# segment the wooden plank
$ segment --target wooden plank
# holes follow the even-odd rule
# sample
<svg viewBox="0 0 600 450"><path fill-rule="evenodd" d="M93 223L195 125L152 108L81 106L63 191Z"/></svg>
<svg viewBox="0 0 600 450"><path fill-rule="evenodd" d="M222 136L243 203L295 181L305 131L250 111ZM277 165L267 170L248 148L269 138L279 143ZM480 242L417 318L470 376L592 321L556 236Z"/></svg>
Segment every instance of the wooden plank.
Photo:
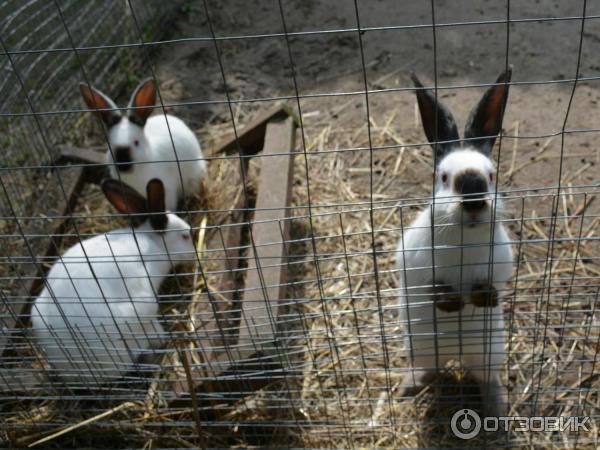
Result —
<svg viewBox="0 0 600 450"><path fill-rule="evenodd" d="M220 330L227 328L229 324L226 307L234 301L236 296L237 275L240 265L240 251L246 201L243 195L237 195L232 201L230 210L225 221L228 225L207 236L207 253L214 262L209 270L220 272L215 283L216 292L209 296L206 292L200 296L199 303L204 306L204 310L195 312L195 319L200 322L196 326L198 341L194 344L203 351L202 359L206 362L202 365L190 364L193 389L199 384L198 379L207 375L207 370L205 366L218 357L217 349L227 344L225 337ZM191 383L186 379L177 379L172 387L176 398L189 392ZM238 168L231 177L231 182L241 186L241 174ZM227 199L223 199L224 204L228 204Z"/></svg>
<svg viewBox="0 0 600 450"><path fill-rule="evenodd" d="M33 219L22 220L13 238L23 241L21 255L11 255L15 261L12 275L19 284L11 293L13 300L2 296L0 303L0 355L4 355L8 349L18 327L28 320L32 297L42 284L45 273L39 258L54 256L55 250L60 244L61 236L54 236L63 225L69 213L74 205L81 186L83 169L79 167L63 167L55 171L52 178L48 181L49 188L44 191L35 206L34 213L41 217Z"/></svg>
<svg viewBox="0 0 600 450"><path fill-rule="evenodd" d="M217 318L208 316L198 332L203 335L199 347L204 349L208 346L211 350L203 354L203 364L191 366L193 389L203 384L205 390L211 391L211 384L219 383L219 391L225 389L219 381L206 381L223 375L234 366L249 368L248 363L244 361L253 356L259 349L256 344L262 340L268 346L275 336L270 321L263 319L269 315L276 318L278 301L283 298L287 267L285 259L285 241L288 237L289 225L287 220L291 196L295 130L296 124L293 117L288 116L277 121L272 119L266 127L260 177L252 229L252 233L258 256L250 255L245 288L241 305L241 318L234 323L241 325L237 343L222 341ZM176 399L189 392L190 387L188 380L179 380L175 384ZM236 280L228 277L221 277L218 292L224 294L226 290L231 290ZM240 246L236 243L242 236L232 232L225 240L225 250L231 251L232 246ZM234 379L227 382L233 392L239 389L239 383L244 381ZM260 272L266 286L266 291L260 290ZM239 260L228 256L227 261L232 261L235 267L239 267ZM245 323L261 322L256 328L244 326ZM221 350L216 350L214 346L220 346ZM208 305L209 300L206 295L205 299ZM261 383L255 380L251 384Z"/></svg>
<svg viewBox="0 0 600 450"><path fill-rule="evenodd" d="M76 164L84 164L84 169L83 178L88 182L96 184L100 184L104 178L110 177L106 163L106 147L102 146L97 146L89 148L80 148L72 146L59 145L60 155L55 164L59 166L71 163Z"/></svg>
<svg viewBox="0 0 600 450"><path fill-rule="evenodd" d="M274 338L274 320L277 316L277 308L279 301L284 297L287 268L285 257L285 243L289 234L289 224L287 220L291 196L294 151L295 125L293 118L288 117L283 120L269 122L266 129L265 143L261 159L261 170L252 228L252 235L257 256L251 251L248 260L248 264L239 320L235 322L240 329L237 341L234 345L228 341L228 348L205 356L205 363L195 372L206 378L214 378L218 377L236 365L247 366L246 361L258 351L268 349ZM203 327L203 332L220 334L214 324Z"/></svg>
<svg viewBox="0 0 600 450"><path fill-rule="evenodd" d="M290 109L282 105L278 105L260 114L253 120L246 125L238 134L237 139L235 133L231 133L213 147L206 151L206 156L216 156L221 153L229 154L234 153L241 149L243 155L253 155L258 153L264 146L264 141L267 123L273 120L282 120L288 117L292 117L297 124L297 120Z"/></svg>
<svg viewBox="0 0 600 450"><path fill-rule="evenodd" d="M243 193L242 174L238 158L220 163L229 165L220 169L225 171L228 182L240 189L227 191L230 197L218 199L221 205L229 208L227 215L219 221L225 225L208 231L206 237L206 250L207 260L203 267L205 272L220 272L210 285L211 295L203 293L198 300L201 310L195 309L193 313L196 322L194 333L197 337L194 343L195 351L200 353L200 358L189 357L190 361L203 360L201 364L196 363L190 364L191 379L178 379L173 383L174 400L180 398L196 388L211 369L207 369L218 356L220 348L229 343L224 332L230 325L228 307L237 300L237 292L240 263L240 250L242 243L242 233L247 212L247 200ZM247 171L248 160L244 160L244 171Z"/></svg>
<svg viewBox="0 0 600 450"><path fill-rule="evenodd" d="M264 345L270 345L275 337L275 322L280 300L284 298L287 269L285 255L286 247L285 243L289 236L289 224L288 217L292 191L295 127L293 118L289 117L282 121L271 121L267 126L264 148L261 159L261 168L256 205L252 228L253 249L249 259L243 301L238 346L240 354L245 355Z"/></svg>
<svg viewBox="0 0 600 450"><path fill-rule="evenodd" d="M65 162L100 164L106 164L106 146L96 146L89 148L81 148L68 145L59 145L60 155L57 164Z"/></svg>

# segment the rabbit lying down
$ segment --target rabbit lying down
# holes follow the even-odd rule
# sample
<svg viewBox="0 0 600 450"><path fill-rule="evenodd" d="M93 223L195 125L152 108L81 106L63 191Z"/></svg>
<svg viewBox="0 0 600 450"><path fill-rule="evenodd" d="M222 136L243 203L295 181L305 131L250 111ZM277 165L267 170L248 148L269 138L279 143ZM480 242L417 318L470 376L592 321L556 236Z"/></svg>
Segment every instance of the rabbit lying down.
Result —
<svg viewBox="0 0 600 450"><path fill-rule="evenodd" d="M397 265L400 282L400 315L405 331L405 344L413 370L406 374L401 387L401 395L414 395L451 359L457 359L480 383L484 412L492 416L506 412L506 389L501 385L500 373L504 358L504 325L502 308L499 301L513 270L513 255L510 238L501 222L502 204L495 191L495 169L490 158L494 142L500 131L508 93L511 70L498 77L495 86L489 88L471 114L465 129L465 141L461 143L455 121L448 109L414 77L419 107L425 132L435 154L435 191L433 200L404 232L397 249Z"/></svg>
<svg viewBox="0 0 600 450"><path fill-rule="evenodd" d="M111 176L126 183L143 195L149 181L154 178L159 178L164 184L166 206L169 211L176 211L180 200L200 192L202 180L207 178L206 163L199 143L194 133L181 119L169 114L150 115L155 108L157 95L154 80L148 79L140 84L133 93L125 116L117 108L115 102L102 92L84 83L80 83L80 90L85 103L104 123L108 131L109 150L106 156Z"/></svg>
<svg viewBox="0 0 600 450"><path fill-rule="evenodd" d="M166 335L158 319L159 309L157 293L162 282L174 265L197 259L190 225L174 214L166 212L164 187L161 179L152 179L146 186L147 200L132 188L116 180L106 180L102 186L105 195L121 214L137 214L143 223L135 228L122 228L84 240L68 249L49 271L45 287L33 304L31 316L33 334L56 374L65 382L92 385L105 384L126 373L142 354L164 342Z"/></svg>

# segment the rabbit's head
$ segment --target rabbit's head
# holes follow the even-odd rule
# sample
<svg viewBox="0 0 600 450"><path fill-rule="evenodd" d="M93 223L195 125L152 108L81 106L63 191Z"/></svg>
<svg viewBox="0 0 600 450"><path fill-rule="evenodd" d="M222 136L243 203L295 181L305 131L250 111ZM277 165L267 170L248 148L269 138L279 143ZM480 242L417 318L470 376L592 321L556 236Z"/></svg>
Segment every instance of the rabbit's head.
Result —
<svg viewBox="0 0 600 450"><path fill-rule="evenodd" d="M80 91L86 104L104 123L108 129L109 152L119 171L126 173L132 170L134 161L144 161L144 155L148 150L149 146L144 133L144 127L156 104L156 93L155 84L152 79L146 79L136 89L131 98L125 115L120 111L113 100L100 91L84 83L80 83Z"/></svg>
<svg viewBox="0 0 600 450"><path fill-rule="evenodd" d="M435 196L435 209L436 223L460 223L472 226L491 223L494 211L500 209L500 202L495 193L495 170L491 158L492 149L497 136L500 132L508 95L511 69L499 75L494 86L490 87L471 113L465 128L464 141L460 139L456 123L451 112L430 90L425 89L417 77L413 75L419 108L425 133L434 151L436 183Z"/></svg>
<svg viewBox="0 0 600 450"><path fill-rule="evenodd" d="M196 260L196 252L192 230L189 224L175 214L166 212L164 188L161 179L151 179L147 185L147 200L135 190L123 182L113 179L107 179L102 184L102 188L106 197L110 202L120 213L131 215L136 225L135 231L142 256L151 257L151 259L161 259L168 260L173 264ZM140 245L140 239L149 239L154 240L160 250L159 254L145 255L143 250L146 246Z"/></svg>

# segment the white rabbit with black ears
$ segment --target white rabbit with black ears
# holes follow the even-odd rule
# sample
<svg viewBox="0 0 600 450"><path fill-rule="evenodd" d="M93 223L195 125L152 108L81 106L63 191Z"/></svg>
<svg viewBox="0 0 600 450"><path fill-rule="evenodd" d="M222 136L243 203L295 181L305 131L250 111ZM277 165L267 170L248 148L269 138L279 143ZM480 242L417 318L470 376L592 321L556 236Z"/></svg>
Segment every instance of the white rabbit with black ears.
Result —
<svg viewBox="0 0 600 450"><path fill-rule="evenodd" d="M413 395L431 381L450 359L457 359L479 382L482 394L484 412L491 415L504 414L507 404L506 391L501 382L500 374L504 360L504 327L503 312L499 300L513 271L514 260L510 239L501 221L502 202L495 191L495 171L491 156L495 140L500 131L508 95L511 73L511 69L500 75L494 86L489 88L472 112L465 128L465 140L461 142L455 121L450 111L413 75L417 98L425 133L434 150L435 170L435 191L433 200L404 232L397 249L397 265L400 282L400 313L405 331L405 345L413 370L405 375L401 389L403 395Z"/></svg>
<svg viewBox="0 0 600 450"><path fill-rule="evenodd" d="M126 115L118 110L115 102L103 93L85 83L80 83L80 91L86 104L105 124L108 130L109 149L107 159L111 176L124 182L143 194L149 181L157 177L161 179L165 189L167 210L176 211L179 202L183 197L198 194L201 188L201 180L206 178L206 163L199 143L194 133L181 119L169 114L161 114L149 117L156 105L156 87L153 79L147 79L138 86L131 97Z"/></svg>
<svg viewBox="0 0 600 450"><path fill-rule="evenodd" d="M105 384L131 370L135 362L149 349L165 343L166 335L158 319L159 309L157 293L162 282L176 264L197 259L190 225L176 215L165 212L164 189L161 179L152 179L147 184L147 200L130 187L116 180L106 180L102 186L105 195L121 214L136 214L136 221L144 220L138 227L119 229L84 240L68 249L53 266L47 276L45 287L32 306L31 318L33 335L59 378L70 383L81 383L86 386Z"/></svg>

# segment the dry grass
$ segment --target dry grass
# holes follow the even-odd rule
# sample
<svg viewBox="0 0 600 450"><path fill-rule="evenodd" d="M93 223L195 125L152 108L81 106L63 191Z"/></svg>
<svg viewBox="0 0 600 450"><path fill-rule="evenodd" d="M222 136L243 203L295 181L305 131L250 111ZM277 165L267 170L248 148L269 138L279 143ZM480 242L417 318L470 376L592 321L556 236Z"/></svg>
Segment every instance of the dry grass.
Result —
<svg viewBox="0 0 600 450"><path fill-rule="evenodd" d="M447 424L456 407L457 394L466 399L472 380L457 388L456 383L442 383L413 401L395 397L393 392L406 374L406 360L403 353L402 328L395 313L394 249L403 227L414 217L419 201L398 201L412 185L412 198L426 197L430 191L431 156L429 148L408 148L377 151L373 156L373 198L376 202L371 231L368 204L354 206L354 211L339 212L347 208L334 208L333 215L318 215L332 209L316 208L313 222L318 241L319 271L328 277L319 291L315 268L310 266L306 278L316 280L307 289L307 297L318 298L307 306L316 319L311 322L306 346L318 349L315 356L307 349L307 364L303 379L302 408L310 422L324 425L310 427L306 446L335 448L362 447L416 448L437 446L464 448L465 442L452 438ZM508 193L506 223L515 241L520 260L512 285L515 294L505 301L506 321L509 331L506 383L510 391L511 415L591 415L593 424L589 432L578 435L578 448L597 448L600 377L599 347L598 278L598 246L594 239L600 222L593 202L598 190L573 188L579 174L594 165L585 164L582 169L565 173L555 226L552 232L551 208L556 189ZM310 181L319 187L313 203L325 204L369 202L370 154L362 152L358 154L318 155L318 163L311 166ZM511 179L543 159L557 156L556 142L545 142L531 159L516 158L518 140L505 140L500 174L506 190L521 190ZM553 433L514 433L508 436L494 436L500 446L509 445L521 448L568 448L574 446L575 438ZM393 111L370 124L373 147L421 142L420 128L415 126L398 138L389 125L394 118ZM341 148L358 146L349 130L324 129L308 143L311 156L336 141ZM373 240L377 251L378 287L374 277ZM518 122L507 133L518 135ZM450 373L461 380L463 375L451 369ZM384 352L388 355L388 371L384 364ZM469 446L482 445L482 441L473 440ZM323 255L340 255L325 259Z"/></svg>
<svg viewBox="0 0 600 450"><path fill-rule="evenodd" d="M300 152L295 161L292 232L289 298L280 315L280 351L286 352L286 371L273 373L270 382L257 390L239 387L235 402L217 396L209 403L202 398L198 417L190 399L169 406L165 395L173 379L186 380L185 367L175 346L163 355L163 370L156 372L143 393L111 402L51 398L2 404L2 429L18 426L10 435L12 444L56 447L71 446L198 447L295 446L326 448L419 448L423 447L464 448L466 443L452 438L447 425L457 397L477 396L467 376L455 367L414 399L399 398L394 392L408 370L402 342L403 331L395 310L394 250L403 225L408 224L430 193L431 158L429 147L396 147L376 151L330 152L336 149L368 146L364 128L323 126L335 112L305 111L306 156ZM506 323L509 329L505 383L509 386L512 415L591 415L590 432L578 434L579 448L598 448L600 400L598 282L598 244L591 238L597 234L599 222L593 200L598 190L576 188L578 171L567 171L555 221L551 216L554 189L526 193L513 181L539 161L557 157L556 141L542 144L534 159L521 160L516 153L517 140L505 140L500 171L504 187L516 191L508 195L506 220L520 257L512 294L505 302ZM216 261L202 250L210 229L198 243L206 279L188 273L164 289L176 298L162 310L183 326L179 349L186 348L193 364L201 365L189 313L204 311L199 293L216 284ZM242 187L230 183L235 160L212 160L209 195L196 206L198 213L191 216L195 228L223 224ZM418 123L408 124L401 137L393 124L398 112L392 111L371 119L372 146L409 145L423 140ZM521 448L574 448L575 436L557 433L515 433L489 438L500 445ZM80 205L81 216L100 215L111 211L96 187L88 187ZM93 234L115 227L114 220L82 219L78 231ZM209 147L226 129L226 125L210 124L200 131ZM211 382L211 392L227 391L219 381ZM181 293L195 292L190 301L177 301ZM483 445L482 440L473 440L467 446ZM518 124L512 124L509 131L518 134ZM238 110L239 123L248 119ZM309 188L312 217L308 218ZM13 406L14 415L5 414Z"/></svg>

